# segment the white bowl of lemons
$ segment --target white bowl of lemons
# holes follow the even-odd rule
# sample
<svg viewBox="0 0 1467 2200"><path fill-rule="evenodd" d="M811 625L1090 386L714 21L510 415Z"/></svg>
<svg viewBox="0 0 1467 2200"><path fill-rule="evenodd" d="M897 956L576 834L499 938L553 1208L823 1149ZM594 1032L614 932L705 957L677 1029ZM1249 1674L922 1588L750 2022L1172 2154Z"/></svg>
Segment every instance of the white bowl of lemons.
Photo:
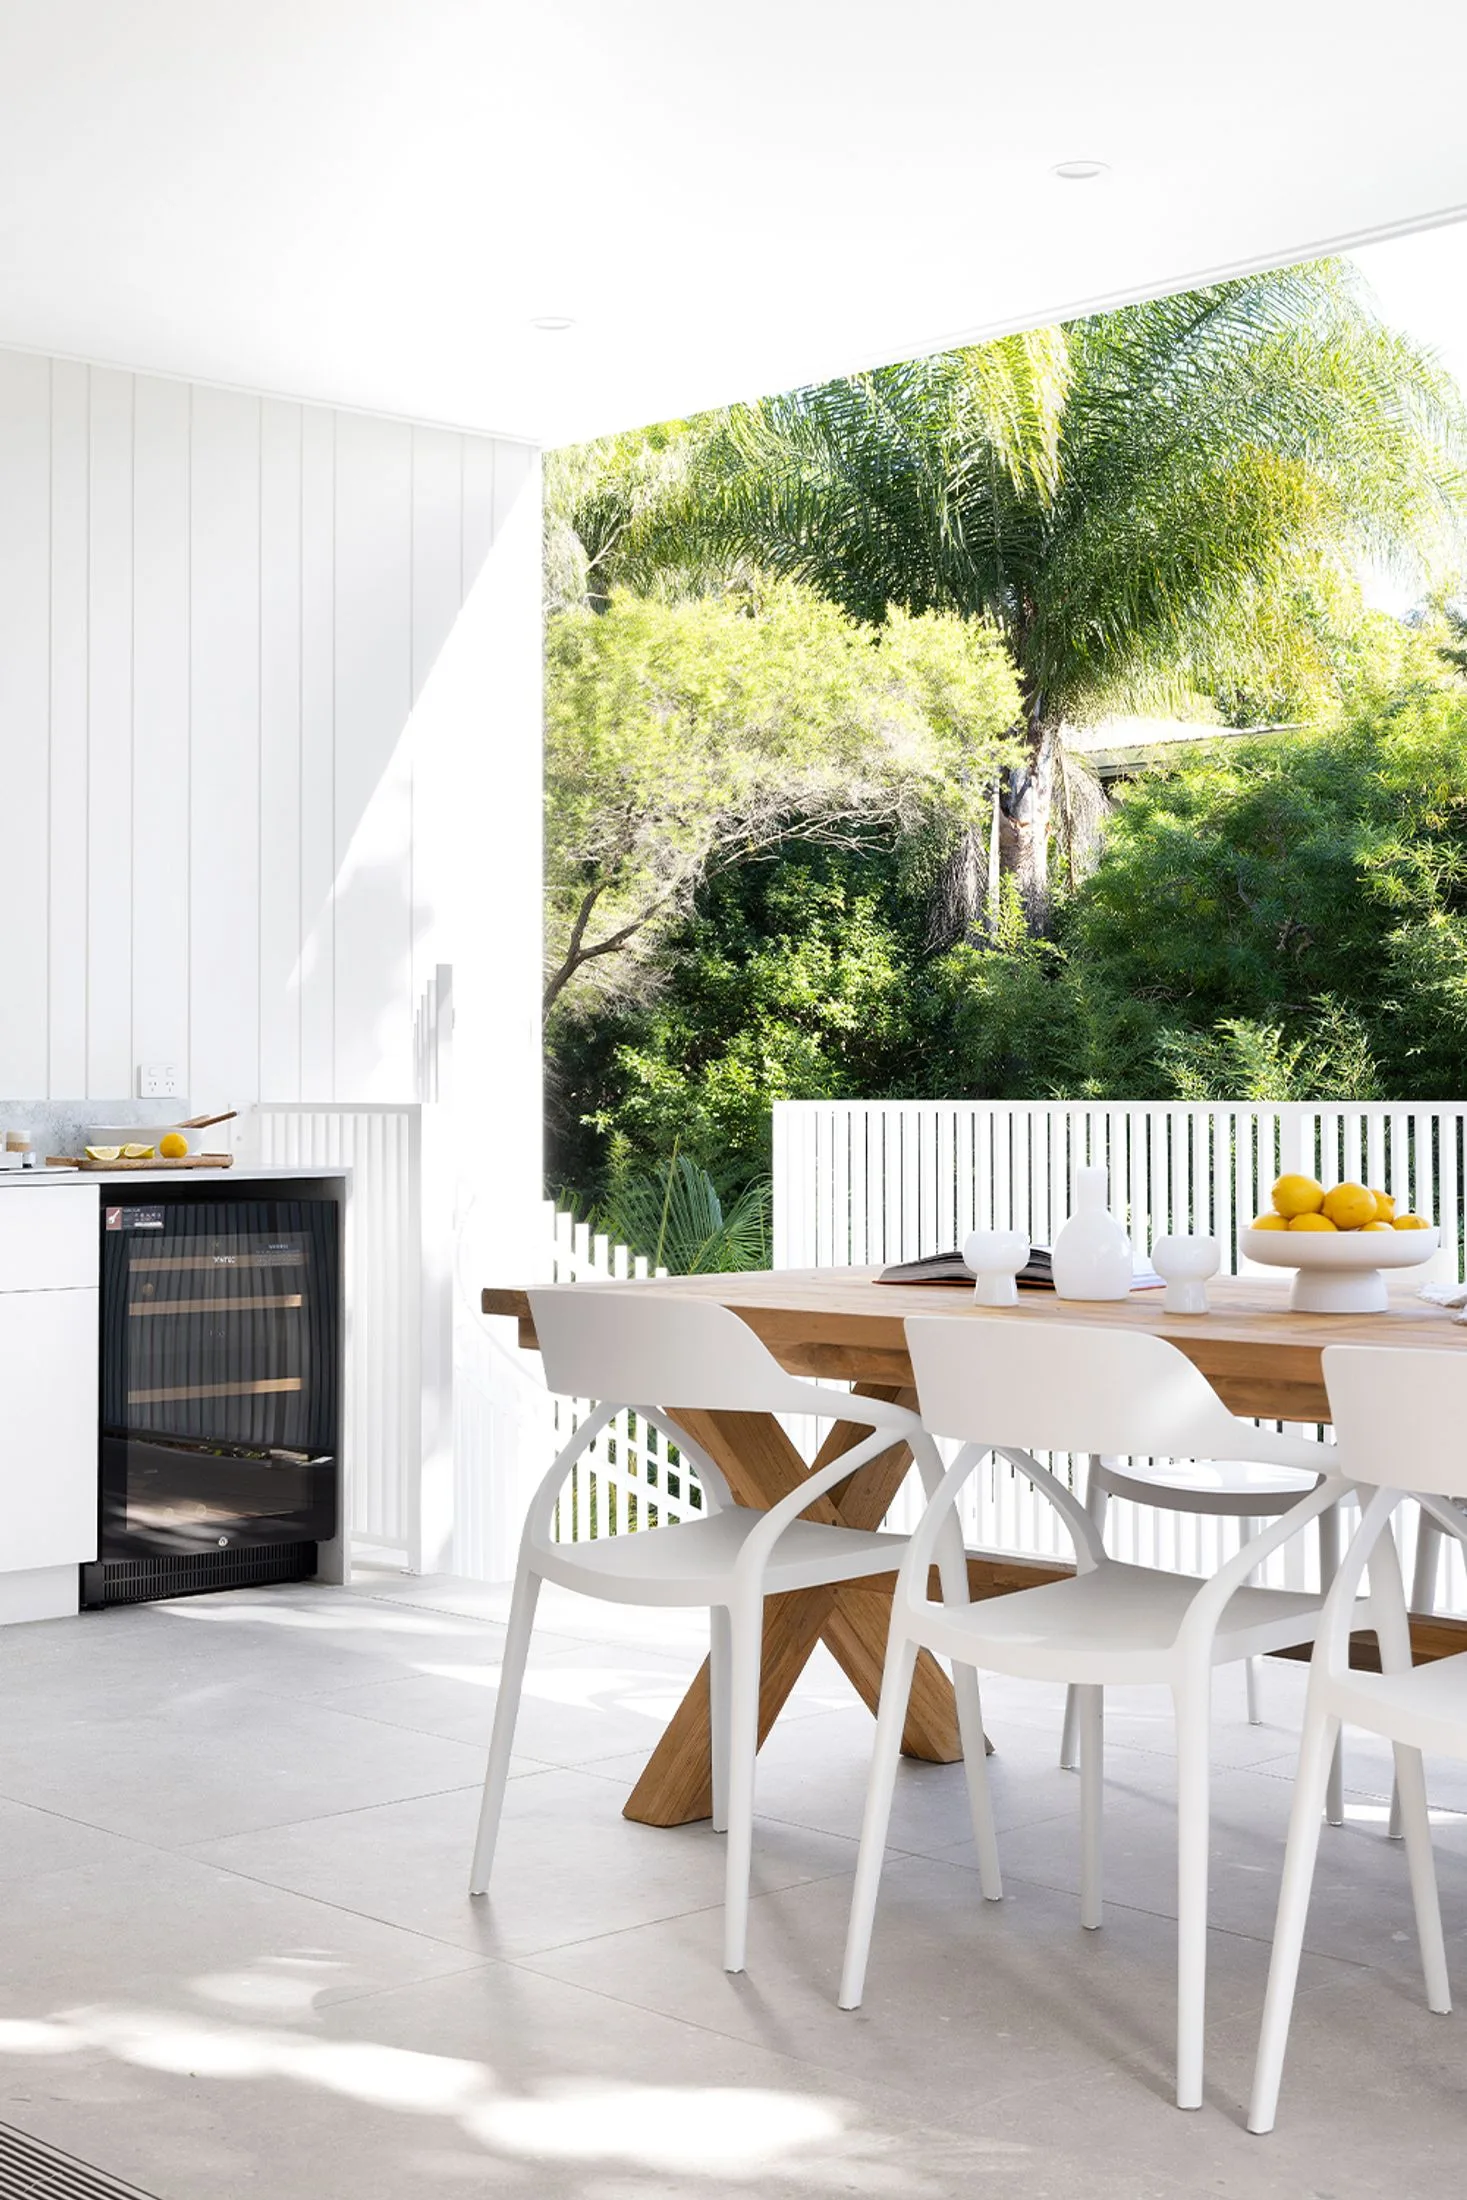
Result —
<svg viewBox="0 0 1467 2200"><path fill-rule="evenodd" d="M1291 1172L1280 1177L1272 1189L1271 1207L1240 1233L1240 1251L1255 1264L1295 1270L1290 1303L1297 1312L1351 1314L1384 1311L1388 1302L1383 1271L1422 1266L1432 1258L1439 1246L1439 1230L1419 1215L1397 1212L1395 1199L1380 1190L1349 1181L1327 1190L1317 1180Z"/></svg>

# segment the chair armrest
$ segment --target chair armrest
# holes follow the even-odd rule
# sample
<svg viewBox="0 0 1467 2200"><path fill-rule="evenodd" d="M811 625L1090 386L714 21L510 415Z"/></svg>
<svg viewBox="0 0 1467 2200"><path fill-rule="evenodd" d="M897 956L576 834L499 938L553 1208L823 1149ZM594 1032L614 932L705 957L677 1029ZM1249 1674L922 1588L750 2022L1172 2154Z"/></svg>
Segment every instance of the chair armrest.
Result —
<svg viewBox="0 0 1467 2200"><path fill-rule="evenodd" d="M894 1447L893 1440L908 1443L915 1461L935 1483L934 1465L941 1471L933 1441L913 1415L907 1414L905 1428L885 1425L823 1467L814 1470L763 1515L746 1540L737 1563L740 1571L762 1569L779 1537L814 1501Z"/></svg>
<svg viewBox="0 0 1467 2200"><path fill-rule="evenodd" d="M1261 1561L1288 1542L1348 1493L1349 1486L1339 1475L1325 1475L1316 1486L1268 1524L1260 1534L1250 1540L1212 1576L1201 1583L1186 1612L1176 1642L1181 1651L1209 1646L1228 1602L1237 1590L1244 1586Z"/></svg>

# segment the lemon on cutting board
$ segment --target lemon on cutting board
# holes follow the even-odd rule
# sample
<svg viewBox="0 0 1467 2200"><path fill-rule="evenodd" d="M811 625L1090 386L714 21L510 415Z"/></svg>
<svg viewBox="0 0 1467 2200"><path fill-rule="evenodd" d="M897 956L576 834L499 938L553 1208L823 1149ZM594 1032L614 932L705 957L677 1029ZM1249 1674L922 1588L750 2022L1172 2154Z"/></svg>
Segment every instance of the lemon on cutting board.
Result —
<svg viewBox="0 0 1467 2200"><path fill-rule="evenodd" d="M188 1155L188 1139L180 1132L170 1131L159 1141L158 1152L161 1157L172 1160L181 1159Z"/></svg>
<svg viewBox="0 0 1467 2200"><path fill-rule="evenodd" d="M95 1162L104 1163L114 1162L122 1158L122 1148L115 1146L87 1146L85 1150L86 1158Z"/></svg>
<svg viewBox="0 0 1467 2200"><path fill-rule="evenodd" d="M154 1157L155 1150L153 1146L135 1142L124 1145L121 1150L121 1158L128 1160L142 1160Z"/></svg>

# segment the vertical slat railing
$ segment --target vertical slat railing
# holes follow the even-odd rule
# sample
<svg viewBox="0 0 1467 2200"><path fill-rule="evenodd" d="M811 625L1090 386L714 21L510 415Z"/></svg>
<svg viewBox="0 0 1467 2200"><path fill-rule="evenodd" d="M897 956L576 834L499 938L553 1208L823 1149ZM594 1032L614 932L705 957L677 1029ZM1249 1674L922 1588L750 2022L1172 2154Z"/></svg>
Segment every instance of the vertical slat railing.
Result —
<svg viewBox="0 0 1467 2200"><path fill-rule="evenodd" d="M1245 1267L1238 1241L1281 1169L1303 1168L1329 1184L1349 1175L1377 1183L1442 1225L1443 1247L1432 1273L1459 1277L1467 1238L1463 1204L1467 1149L1467 1108L1453 1104L1156 1103L896 1102L783 1103L775 1108L775 1266L877 1265L951 1248L971 1226L1028 1227L1035 1243L1052 1242L1072 1203L1076 1170L1090 1159L1110 1168L1113 1205L1127 1213L1139 1254L1164 1230L1216 1235L1225 1274ZM981 1547L1066 1559L1070 1550L1052 1512L1012 1470L995 1464L969 1484L967 1533ZM1116 1555L1206 1572L1234 1546L1237 1530L1201 1518L1115 1504L1110 1535ZM1467 1609L1467 1571L1454 1548L1442 1588L1453 1605ZM1292 1549L1272 1577L1303 1586L1306 1561ZM892 1525L908 1525L906 1497ZM1073 1479L1078 1462L1056 1461Z"/></svg>
<svg viewBox="0 0 1467 2200"><path fill-rule="evenodd" d="M419 1565L422 1446L422 1305L423 1253L421 1199L422 1109L418 1104L261 1104L252 1115L254 1152L262 1166L350 1169L345 1284L346 1356L343 1444L348 1535L354 1552L391 1558L414 1570Z"/></svg>

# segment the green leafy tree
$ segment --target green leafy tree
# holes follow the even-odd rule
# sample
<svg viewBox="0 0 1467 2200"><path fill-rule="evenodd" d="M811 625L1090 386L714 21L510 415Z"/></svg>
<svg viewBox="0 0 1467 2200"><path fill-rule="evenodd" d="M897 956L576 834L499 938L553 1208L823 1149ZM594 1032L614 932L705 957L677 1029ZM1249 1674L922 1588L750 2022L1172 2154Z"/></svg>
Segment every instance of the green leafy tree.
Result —
<svg viewBox="0 0 1467 2200"><path fill-rule="evenodd" d="M1296 712L1332 694L1331 628L1356 602L1354 574L1362 554L1422 573L1456 531L1462 502L1463 409L1455 384L1429 353L1379 322L1348 263L1325 261L1256 275L994 343L878 370L732 410L691 455L683 487L648 525L647 544L699 541L702 556L743 557L819 588L855 619L879 621L894 607L993 622L1007 640L1020 680L1023 751L1001 780L993 850L1037 925L1048 919L1050 824L1065 786L1062 728L1103 712L1268 697ZM984 852L972 846L958 858L971 921Z"/></svg>
<svg viewBox="0 0 1467 2200"><path fill-rule="evenodd" d="M729 1188L767 1171L769 1106L775 1099L839 1097L1446 1099L1467 1091L1467 697L1454 679L1419 677L1425 644L1405 685L1383 704L1368 681L1353 713L1338 730L1221 744L1140 776L1118 802L1098 869L1061 908L1053 937L1032 937L1010 893L994 945L927 953L924 912L935 843L888 838L858 851L813 847L709 881L658 951L658 986L645 1000L563 1030L555 1043L577 1104L560 1103L554 1133L560 1166L573 1183L595 1184L613 1143L637 1169L647 1170L675 1143Z"/></svg>
<svg viewBox="0 0 1467 2200"><path fill-rule="evenodd" d="M916 830L937 814L963 818L974 782L990 776L1008 752L1016 694L1012 672L991 632L949 617L893 612L878 630L857 626L826 599L785 583L732 596L666 603L615 590L604 613L568 609L548 622L546 712L547 1010L570 989L625 990L643 970L661 929L685 912L699 883L803 841L853 847L880 829Z"/></svg>

